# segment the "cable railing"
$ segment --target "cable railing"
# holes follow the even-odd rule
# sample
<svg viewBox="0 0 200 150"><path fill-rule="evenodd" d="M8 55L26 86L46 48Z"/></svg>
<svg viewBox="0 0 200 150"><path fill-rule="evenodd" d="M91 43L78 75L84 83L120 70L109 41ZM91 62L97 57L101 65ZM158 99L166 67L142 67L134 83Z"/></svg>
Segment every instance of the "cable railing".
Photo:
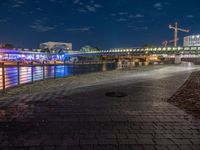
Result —
<svg viewBox="0 0 200 150"><path fill-rule="evenodd" d="M7 88L15 87L21 85L31 83L33 83L37 81L49 79L54 79L67 77L75 75L79 75L94 72L104 71L103 70L102 68L107 68L107 70L112 70L116 69L116 65L114 61L106 62L101 61L95 62L86 62L85 64L87 65L83 65L84 63L82 62L75 63L71 64L57 64L56 61L52 64L45 64L47 63L39 64L35 64L32 62L29 64L22 64L18 62L17 62L12 65L8 65L5 63L0 63L0 90L4 93L5 93Z"/></svg>

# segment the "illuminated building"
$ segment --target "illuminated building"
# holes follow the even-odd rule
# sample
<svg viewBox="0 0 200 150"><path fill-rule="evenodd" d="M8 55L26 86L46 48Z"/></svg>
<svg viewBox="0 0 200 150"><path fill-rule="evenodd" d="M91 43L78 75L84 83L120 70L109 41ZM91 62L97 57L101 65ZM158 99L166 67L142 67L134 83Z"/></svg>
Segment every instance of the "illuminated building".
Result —
<svg viewBox="0 0 200 150"><path fill-rule="evenodd" d="M61 52L64 52L72 50L72 43L68 43L54 42L47 42L45 43L41 43L40 45L40 49L43 51L49 51L51 53L57 53L57 54Z"/></svg>
<svg viewBox="0 0 200 150"><path fill-rule="evenodd" d="M184 46L200 46L200 35L192 35L190 36L184 37Z"/></svg>

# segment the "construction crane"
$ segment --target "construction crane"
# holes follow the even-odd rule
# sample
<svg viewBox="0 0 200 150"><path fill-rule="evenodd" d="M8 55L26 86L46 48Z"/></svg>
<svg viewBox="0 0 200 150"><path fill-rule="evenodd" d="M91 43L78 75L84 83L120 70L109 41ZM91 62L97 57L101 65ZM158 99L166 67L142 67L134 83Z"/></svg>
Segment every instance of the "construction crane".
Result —
<svg viewBox="0 0 200 150"><path fill-rule="evenodd" d="M169 25L169 28L174 30L174 47L177 47L178 37L178 31L184 32L188 32L187 33L191 31L187 29L183 29L178 27L178 23L176 21L175 26Z"/></svg>
<svg viewBox="0 0 200 150"><path fill-rule="evenodd" d="M174 40L166 41L168 40L164 41L163 41L162 45L164 45L164 47L167 47L169 43L174 43ZM177 42L179 39L178 37Z"/></svg>

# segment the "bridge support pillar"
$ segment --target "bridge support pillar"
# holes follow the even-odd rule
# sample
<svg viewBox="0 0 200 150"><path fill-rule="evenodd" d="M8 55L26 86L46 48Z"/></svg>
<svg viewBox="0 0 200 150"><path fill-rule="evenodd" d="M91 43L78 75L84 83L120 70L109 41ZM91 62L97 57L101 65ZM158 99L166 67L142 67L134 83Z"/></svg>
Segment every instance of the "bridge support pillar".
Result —
<svg viewBox="0 0 200 150"><path fill-rule="evenodd" d="M117 69L122 69L122 61L119 60L117 63Z"/></svg>
<svg viewBox="0 0 200 150"><path fill-rule="evenodd" d="M149 62L147 61L143 63L145 64L143 65L148 66L149 64Z"/></svg>
<svg viewBox="0 0 200 150"><path fill-rule="evenodd" d="M131 66L131 67L135 67L135 65L136 65L134 61L132 61L130 62Z"/></svg>
<svg viewBox="0 0 200 150"><path fill-rule="evenodd" d="M103 73L104 72L107 71L106 67L106 63L103 63L102 68Z"/></svg>
<svg viewBox="0 0 200 150"><path fill-rule="evenodd" d="M177 64L181 64L181 55L176 55L175 58L175 62L173 63Z"/></svg>
<svg viewBox="0 0 200 150"><path fill-rule="evenodd" d="M141 62L139 62L139 66L142 66L143 63Z"/></svg>

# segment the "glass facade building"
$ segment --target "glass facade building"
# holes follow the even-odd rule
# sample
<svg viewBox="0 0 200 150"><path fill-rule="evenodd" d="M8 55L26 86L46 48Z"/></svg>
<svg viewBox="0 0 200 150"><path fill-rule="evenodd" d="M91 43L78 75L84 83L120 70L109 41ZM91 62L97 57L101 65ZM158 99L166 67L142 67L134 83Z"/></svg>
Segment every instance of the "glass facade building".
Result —
<svg viewBox="0 0 200 150"><path fill-rule="evenodd" d="M192 35L190 36L184 37L184 46L200 46L200 35Z"/></svg>

